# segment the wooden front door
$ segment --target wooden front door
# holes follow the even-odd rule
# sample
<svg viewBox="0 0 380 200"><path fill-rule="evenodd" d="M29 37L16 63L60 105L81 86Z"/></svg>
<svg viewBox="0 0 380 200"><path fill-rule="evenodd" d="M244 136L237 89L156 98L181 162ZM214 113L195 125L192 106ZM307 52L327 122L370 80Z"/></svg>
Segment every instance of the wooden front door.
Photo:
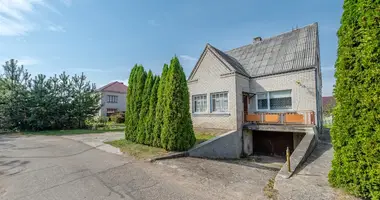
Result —
<svg viewBox="0 0 380 200"><path fill-rule="evenodd" d="M248 100L249 96L248 95L243 93L243 99L244 113L243 111L244 118L244 122L246 122L246 116L248 113L248 104L249 98Z"/></svg>

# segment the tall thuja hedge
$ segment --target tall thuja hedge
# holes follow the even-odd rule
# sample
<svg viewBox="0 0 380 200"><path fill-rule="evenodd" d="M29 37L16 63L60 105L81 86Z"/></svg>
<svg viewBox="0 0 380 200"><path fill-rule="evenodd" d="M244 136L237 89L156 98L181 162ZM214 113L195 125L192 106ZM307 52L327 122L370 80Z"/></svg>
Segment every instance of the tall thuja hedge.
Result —
<svg viewBox="0 0 380 200"><path fill-rule="evenodd" d="M161 147L161 141L160 136L161 138L161 132L163 124L163 116L165 101L165 96L164 94L166 86L166 77L169 68L167 64L164 64L161 76L161 79L159 83L157 94L157 100L156 113L154 125L152 146L159 147Z"/></svg>
<svg viewBox="0 0 380 200"><path fill-rule="evenodd" d="M144 144L153 146L153 135L154 127L156 119L156 115L157 99L158 94L157 96L158 89L160 82L160 78L159 76L155 76L154 79L154 83L151 90L149 102L149 111L144 123L145 123L146 131L145 140Z"/></svg>
<svg viewBox="0 0 380 200"><path fill-rule="evenodd" d="M380 199L380 1L366 0L345 0L343 8L344 10L341 21L341 26L338 32L339 43L338 52L338 58L335 66L336 85L334 91L337 105L333 112L334 116L334 121L331 132L333 147L335 151L329 178L330 183L334 186L343 188L347 191L355 195L367 198Z"/></svg>
<svg viewBox="0 0 380 200"><path fill-rule="evenodd" d="M139 116L137 134L137 138L136 142L141 144L145 143L146 131L146 123L145 123L148 118L148 114L150 105L149 106L150 102L151 91L154 83L154 79L153 74L151 70L149 70L144 86L143 94L141 100L142 102Z"/></svg>
<svg viewBox="0 0 380 200"><path fill-rule="evenodd" d="M194 145L196 140L193 129L192 124L189 106L189 93L185 74L181 65L177 57L174 57L171 61L168 73L167 72L165 91L165 98L164 113L163 117L164 121L162 130L161 135L161 146L167 150L175 150L180 151L187 150Z"/></svg>
<svg viewBox="0 0 380 200"><path fill-rule="evenodd" d="M131 141L136 141L137 139L138 122L140 119L140 113L142 104L144 87L147 75L142 65L138 65L135 70L133 74L132 89L131 101L130 106L132 106L131 111L131 115L127 117L130 118L131 122L126 133L126 139L130 140Z"/></svg>
<svg viewBox="0 0 380 200"><path fill-rule="evenodd" d="M133 108L134 102L133 104L134 96L134 91L136 75L136 74L138 66L137 64L132 68L128 81L128 86L126 103L125 122L125 138L129 140L131 139L133 132L132 134L133 122Z"/></svg>

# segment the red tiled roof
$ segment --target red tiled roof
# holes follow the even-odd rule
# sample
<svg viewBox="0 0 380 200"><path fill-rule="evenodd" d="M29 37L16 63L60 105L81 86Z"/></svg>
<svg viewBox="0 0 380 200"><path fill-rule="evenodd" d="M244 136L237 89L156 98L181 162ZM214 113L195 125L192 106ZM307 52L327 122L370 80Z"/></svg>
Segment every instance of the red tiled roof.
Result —
<svg viewBox="0 0 380 200"><path fill-rule="evenodd" d="M125 93L127 93L127 91L128 87L121 82L115 81L116 82L112 82L98 89L98 91L107 92Z"/></svg>
<svg viewBox="0 0 380 200"><path fill-rule="evenodd" d="M327 97L322 97L322 99L323 107L324 107L328 104L330 103L334 105L335 105L335 100L333 96L325 96Z"/></svg>

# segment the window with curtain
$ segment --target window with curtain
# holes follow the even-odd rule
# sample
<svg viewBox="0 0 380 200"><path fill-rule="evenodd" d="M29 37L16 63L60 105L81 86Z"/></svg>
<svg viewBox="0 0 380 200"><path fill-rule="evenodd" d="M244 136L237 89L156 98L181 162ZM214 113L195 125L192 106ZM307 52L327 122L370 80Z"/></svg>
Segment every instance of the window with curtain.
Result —
<svg viewBox="0 0 380 200"><path fill-rule="evenodd" d="M270 92L269 95L270 109L273 110L287 110L292 108L291 90L286 90L286 91L282 91Z"/></svg>
<svg viewBox="0 0 380 200"><path fill-rule="evenodd" d="M214 112L228 112L228 92L223 92L221 93L215 93L211 94L211 105L212 107L211 111Z"/></svg>
<svg viewBox="0 0 380 200"><path fill-rule="evenodd" d="M193 98L193 112L196 113L206 112L207 108L207 95L205 94L201 95L195 95L191 98Z"/></svg>
<svg viewBox="0 0 380 200"><path fill-rule="evenodd" d="M292 109L292 105L291 90L285 90L283 91L275 91L271 92L259 93L256 95L257 103L257 110L261 111L270 110L287 110Z"/></svg>

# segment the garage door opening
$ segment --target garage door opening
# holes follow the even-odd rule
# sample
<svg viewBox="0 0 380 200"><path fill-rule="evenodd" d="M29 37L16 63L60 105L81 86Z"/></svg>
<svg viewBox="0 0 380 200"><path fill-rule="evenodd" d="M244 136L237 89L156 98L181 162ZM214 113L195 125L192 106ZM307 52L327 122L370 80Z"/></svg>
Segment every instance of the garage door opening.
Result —
<svg viewBox="0 0 380 200"><path fill-rule="evenodd" d="M252 131L253 135L253 153L256 155L260 155L277 156L286 157L286 151L287 147L289 147L291 154L300 142L305 134L303 133L282 132L262 131Z"/></svg>

